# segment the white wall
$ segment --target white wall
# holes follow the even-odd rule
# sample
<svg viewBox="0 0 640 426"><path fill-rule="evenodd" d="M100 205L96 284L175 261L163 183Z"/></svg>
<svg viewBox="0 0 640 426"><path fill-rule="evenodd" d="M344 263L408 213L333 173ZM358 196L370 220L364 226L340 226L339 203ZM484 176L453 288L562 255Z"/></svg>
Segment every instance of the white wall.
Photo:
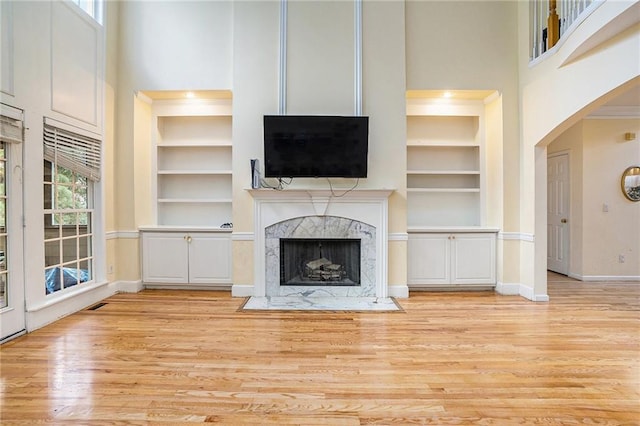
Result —
<svg viewBox="0 0 640 426"><path fill-rule="evenodd" d="M520 228L520 159L518 73L518 38L517 21L518 3L499 1L406 1L406 46L407 90L432 89L482 89L497 90L501 96L499 105L490 106L491 115L487 118L500 117L500 128L491 127L492 135L498 135L501 139L498 144L492 139L491 165L501 171L500 176L493 176L491 185L498 185L500 192L499 213L491 217L491 224L513 235L518 235ZM503 282L517 284L521 281L518 268L512 268L519 263L518 250L508 246L499 261L507 268L498 273ZM495 201L496 193L492 192L490 201ZM513 246L515 241L509 241L506 245ZM492 155L499 152L499 159ZM495 161L502 161L500 166Z"/></svg>
<svg viewBox="0 0 640 426"><path fill-rule="evenodd" d="M639 141L624 141L624 132L640 133L640 119L584 120L583 209L584 238L583 245L583 280L596 280L602 277L609 279L623 278L640 280L640 203L627 200L621 192L621 176L626 167L640 165L640 145ZM624 256L624 263L619 262L619 256ZM604 204L609 209L606 213L603 208Z"/></svg>
<svg viewBox="0 0 640 426"><path fill-rule="evenodd" d="M548 153L568 152L570 159L570 236L570 276L584 280L640 279L640 230L640 203L629 201L622 195L620 181L622 173L628 166L640 164L640 142L623 140L625 132L640 132L640 118L621 119L587 119L579 122L564 132L548 146ZM622 264L619 260L620 254L626 259Z"/></svg>
<svg viewBox="0 0 640 426"><path fill-rule="evenodd" d="M112 242L117 258L117 279L139 283L141 276L138 249L138 239L130 237L136 234L138 226L146 224L151 202L149 193L140 191L150 187L149 182L141 182L151 177L142 171L151 169L151 148L149 138L136 136L135 116L141 117L142 111L134 112L135 95L138 91L151 90L179 90L230 89L232 85L233 55L233 1L130 1L126 2L105 2L108 8L117 9L117 25L107 27L108 31L117 33L117 95L114 118L116 125L114 145L116 164L114 171L114 224L119 234Z"/></svg>
<svg viewBox="0 0 640 426"><path fill-rule="evenodd" d="M104 128L104 32L102 27L72 4L63 2L40 2L2 1L2 71L0 101L25 111L25 140L23 144L23 191L25 226L16 223L10 232L13 237L24 235L25 285L28 330L32 330L95 302L114 292L107 284L104 264L105 254L104 215L99 212L95 215L94 239L96 260L94 272L95 284L88 284L68 291L46 296L44 289L43 168L43 118L54 119L63 125L70 126L78 133L102 139ZM99 201L103 193L102 184L96 184L96 196ZM102 204L97 202L98 210Z"/></svg>
<svg viewBox="0 0 640 426"><path fill-rule="evenodd" d="M278 112L278 79L280 1L237 2L128 2L119 4L119 50L117 122L116 227L121 231L134 231L140 224L133 218L145 216L134 211L140 199L151 195L132 189L146 187L134 180L149 179L144 172L151 158L142 158L147 138L134 137L134 110L132 94L138 90L231 89L233 94L233 178L234 252L234 282L253 284L248 263L252 263L253 202L245 189L250 187L249 158L262 158L262 115ZM310 2L289 2L287 26L288 35L287 64L287 113L353 114L355 102L355 27L353 2ZM370 157L369 178L360 180L360 188L397 188L403 195L405 183L403 150L405 143L404 3L399 2L367 2L363 6L363 113L370 116ZM401 194L392 200L391 229L401 233L406 229L404 198ZM396 282L405 283L406 267L403 256L390 273ZM293 185L327 187L327 181L319 179L298 179ZM129 280L140 276L139 266L131 265L118 277ZM333 184L339 188L351 187L352 180L336 180ZM189 31L177 34L172 29L190 25ZM136 258L131 246L124 249L128 258ZM171 30L166 24L171 19Z"/></svg>
<svg viewBox="0 0 640 426"><path fill-rule="evenodd" d="M546 290L546 146L562 132L636 82L640 75L640 25L637 20L640 2L630 1L605 1L587 17L565 42L552 49L541 59L534 64L529 64L529 4L525 2L519 3L518 23L519 31L519 64L520 70L522 155L521 230L534 236L531 242L522 242L521 280L527 291L544 299Z"/></svg>

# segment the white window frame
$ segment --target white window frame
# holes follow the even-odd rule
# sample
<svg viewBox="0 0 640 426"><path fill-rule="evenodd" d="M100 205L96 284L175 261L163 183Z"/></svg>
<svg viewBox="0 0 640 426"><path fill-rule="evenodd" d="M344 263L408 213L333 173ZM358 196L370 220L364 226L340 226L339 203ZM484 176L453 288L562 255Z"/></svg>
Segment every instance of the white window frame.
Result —
<svg viewBox="0 0 640 426"><path fill-rule="evenodd" d="M71 4L72 3L84 12L90 16L97 22L101 25L103 25L104 0L70 0Z"/></svg>
<svg viewBox="0 0 640 426"><path fill-rule="evenodd" d="M67 126L58 127L52 120L45 119L43 135L44 153L43 184L50 189L44 191L45 197L50 197L51 205L44 205L45 256L44 269L46 277L55 267L58 274L58 280L50 281L45 280L45 294L49 296L65 289L64 273L76 274L75 282L68 284L69 288L96 281L96 233L95 229L96 214L94 192L94 187L99 181L101 173L101 140L75 132ZM77 188L84 188L84 184L76 187L78 175L84 177L86 184L86 206L61 209L56 200L59 186L69 187L74 196ZM72 179L70 185L62 184L57 180L58 167L70 170ZM71 214L76 216L75 224L66 224L53 218L63 214ZM87 224L81 224L79 218L83 213L88 215ZM47 162L51 168L51 180L46 180ZM72 253L72 257L66 257L65 253ZM43 203L50 200L44 198ZM54 235L47 236L53 231ZM57 247L57 251L52 249Z"/></svg>

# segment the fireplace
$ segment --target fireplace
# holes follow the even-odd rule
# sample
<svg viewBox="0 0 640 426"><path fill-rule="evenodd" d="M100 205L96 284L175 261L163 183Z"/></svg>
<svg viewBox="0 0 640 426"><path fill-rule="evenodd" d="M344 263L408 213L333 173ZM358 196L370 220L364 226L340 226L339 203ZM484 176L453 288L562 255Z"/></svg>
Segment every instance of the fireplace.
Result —
<svg viewBox="0 0 640 426"><path fill-rule="evenodd" d="M325 238L287 238L280 240L280 285L319 286L360 286L361 239Z"/></svg>
<svg viewBox="0 0 640 426"><path fill-rule="evenodd" d="M308 295L325 296L346 296L363 297L376 295L376 229L371 225L352 219L342 217L313 215L295 218L276 223L265 228L265 258L266 296ZM336 268L336 264L352 270L350 278L328 280L328 283L314 279ZM313 279L303 279L301 272L308 268L316 271ZM283 253L294 250L294 254L290 253L286 256L296 257L292 260L293 265L281 266L288 261L282 258ZM322 256L318 245L322 245ZM346 280L355 281L351 283Z"/></svg>
<svg viewBox="0 0 640 426"><path fill-rule="evenodd" d="M258 189L249 191L254 199L255 232L254 237L254 283L250 287L235 283L231 294L273 298L292 296L344 297L363 298L371 297L388 298L387 271L387 212L388 198L393 190L354 190L338 194L331 191L311 189L289 189L281 191ZM354 239L360 241L360 285L299 285L281 285L280 242L287 239ZM238 232L237 238L245 237ZM245 294L245 288L250 292Z"/></svg>

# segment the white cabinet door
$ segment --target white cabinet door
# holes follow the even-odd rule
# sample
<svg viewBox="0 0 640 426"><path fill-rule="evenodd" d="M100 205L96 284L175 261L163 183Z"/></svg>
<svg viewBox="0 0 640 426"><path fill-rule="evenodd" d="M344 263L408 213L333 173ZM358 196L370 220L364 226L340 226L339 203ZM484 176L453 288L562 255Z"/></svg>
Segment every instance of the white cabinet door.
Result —
<svg viewBox="0 0 640 426"><path fill-rule="evenodd" d="M142 258L143 278L143 282L152 283L189 283L189 267L187 244L184 233L143 233L143 239Z"/></svg>
<svg viewBox="0 0 640 426"><path fill-rule="evenodd" d="M188 245L189 249L189 282L198 284L215 283L231 283L231 244L229 236L221 236L213 234L202 234L190 233L191 238Z"/></svg>
<svg viewBox="0 0 640 426"><path fill-rule="evenodd" d="M481 233L477 234L465 233L460 234L455 234L451 236L451 281L455 284L495 284L496 280L495 269L496 271L496 240L494 234Z"/></svg>
<svg viewBox="0 0 640 426"><path fill-rule="evenodd" d="M409 260L408 269L409 284L448 284L450 281L450 251L451 247L449 238L449 234L435 234L415 234L411 235L408 241L408 256Z"/></svg>
<svg viewBox="0 0 640 426"><path fill-rule="evenodd" d="M496 281L496 233L416 233L410 235L408 243L408 284L419 286L468 285L494 285Z"/></svg>

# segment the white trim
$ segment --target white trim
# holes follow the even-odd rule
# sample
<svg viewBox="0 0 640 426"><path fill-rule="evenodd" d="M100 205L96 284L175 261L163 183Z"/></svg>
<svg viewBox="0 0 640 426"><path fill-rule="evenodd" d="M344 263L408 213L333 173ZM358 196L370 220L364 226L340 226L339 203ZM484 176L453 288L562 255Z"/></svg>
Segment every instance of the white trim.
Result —
<svg viewBox="0 0 640 426"><path fill-rule="evenodd" d="M234 241L254 241L255 237L255 236L254 232L236 232L234 231L231 235L231 240Z"/></svg>
<svg viewBox="0 0 640 426"><path fill-rule="evenodd" d="M107 240L116 239L138 239L139 237L139 231L131 230L133 231L112 231L106 232L106 238Z"/></svg>
<svg viewBox="0 0 640 426"><path fill-rule="evenodd" d="M499 98L501 95L502 94L498 91L494 91L492 94L483 99L484 106L485 105L487 105Z"/></svg>
<svg viewBox="0 0 640 426"><path fill-rule="evenodd" d="M362 65L363 61L362 48L362 0L354 0L354 17L355 21L354 26L355 41L354 52L355 57L354 60L355 66L354 75L354 110L356 116L362 116Z"/></svg>
<svg viewBox="0 0 640 426"><path fill-rule="evenodd" d="M31 307L27 307L26 313L27 323L27 332L31 332L42 327L52 323L64 317L81 311L101 301L118 293L123 292L129 293L141 291L143 288L141 281L122 281L104 282L89 284L87 288L78 289L78 291L70 292L62 296L49 299L43 303Z"/></svg>
<svg viewBox="0 0 640 426"><path fill-rule="evenodd" d="M278 191L266 189L247 190L254 200L254 225L255 233L254 256L254 296L263 297L267 295L265 229L272 224L295 217L322 215L336 216L351 219L366 223L376 228L376 250L375 297L387 297L388 245L388 198L394 190L390 189L368 190L353 190L345 193L338 197L334 196L332 191L312 189L290 189ZM318 213L318 206L322 212Z"/></svg>
<svg viewBox="0 0 640 426"><path fill-rule="evenodd" d="M75 133L79 135L93 139L98 139L102 143L104 142L102 133L99 133L90 131L83 128L68 124L64 122L45 116L44 119L44 124L48 126L52 126L63 130L68 132Z"/></svg>
<svg viewBox="0 0 640 426"><path fill-rule="evenodd" d="M111 283L106 281L105 282L95 283L86 283L81 284L77 287L72 287L73 291L63 294L54 293L48 296L44 302L31 306L27 306L27 313L37 312L63 302L77 298L77 297L95 290L102 287L107 286Z"/></svg>
<svg viewBox="0 0 640 426"><path fill-rule="evenodd" d="M0 115L2 115L18 121L24 121L23 110L19 109L3 103L1 103L0 106Z"/></svg>
<svg viewBox="0 0 640 426"><path fill-rule="evenodd" d="M42 327L52 323L62 318L80 311L117 293L117 288L113 283L105 282L87 284L87 286L57 297L47 298L46 302L32 306L28 306L25 313L26 319L26 326L27 332L31 332Z"/></svg>
<svg viewBox="0 0 640 426"><path fill-rule="evenodd" d="M158 117L173 117L196 116L210 116L212 115L224 117L230 117L232 114L232 100L227 98L206 98L208 99L199 98L189 99L186 98L182 99L163 99L153 100L153 107L152 119L156 124Z"/></svg>
<svg viewBox="0 0 640 426"><path fill-rule="evenodd" d="M389 233L388 236L388 241L408 241L408 233Z"/></svg>
<svg viewBox="0 0 640 426"><path fill-rule="evenodd" d="M279 37L279 70L278 74L279 78L278 95L278 112L281 116L286 114L286 110L287 68L287 0L281 0L280 5Z"/></svg>
<svg viewBox="0 0 640 426"><path fill-rule="evenodd" d="M640 282L640 276L628 275L624 276L604 275L580 275L572 273L572 274L567 275L571 278L579 280L585 282L617 282L621 281L626 282Z"/></svg>
<svg viewBox="0 0 640 426"><path fill-rule="evenodd" d="M388 296L390 297L403 298L408 298L409 296L409 289L408 285L404 284L406 285L389 285L388 288Z"/></svg>
<svg viewBox="0 0 640 426"><path fill-rule="evenodd" d="M135 281L118 281L114 283L119 292L124 293L137 293L141 291L145 288L141 280L137 280Z"/></svg>
<svg viewBox="0 0 640 426"><path fill-rule="evenodd" d="M498 232L498 239L503 240L517 240L529 242L535 242L535 238L534 234L529 233L507 232Z"/></svg>
<svg viewBox="0 0 640 426"><path fill-rule="evenodd" d="M142 92L140 91L136 91L135 94L136 98L149 105L151 105L153 104L153 100L148 96Z"/></svg>
<svg viewBox="0 0 640 426"><path fill-rule="evenodd" d="M254 285L246 284L233 284L231 288L231 296L234 297L250 297L254 295Z"/></svg>
<svg viewBox="0 0 640 426"><path fill-rule="evenodd" d="M437 226L433 227L408 227L408 234L417 233L498 233L500 228L489 228L473 226Z"/></svg>
<svg viewBox="0 0 640 426"><path fill-rule="evenodd" d="M498 281L495 287L496 294L505 295L520 295L520 284L516 283L505 283Z"/></svg>
<svg viewBox="0 0 640 426"><path fill-rule="evenodd" d="M609 106L603 106L587 116L585 119L629 119L640 118L640 106L616 106L613 105Z"/></svg>
<svg viewBox="0 0 640 426"><path fill-rule="evenodd" d="M535 294L534 289L530 287L520 283L519 288L519 295L529 300L536 302L548 302L550 297L546 294Z"/></svg>

